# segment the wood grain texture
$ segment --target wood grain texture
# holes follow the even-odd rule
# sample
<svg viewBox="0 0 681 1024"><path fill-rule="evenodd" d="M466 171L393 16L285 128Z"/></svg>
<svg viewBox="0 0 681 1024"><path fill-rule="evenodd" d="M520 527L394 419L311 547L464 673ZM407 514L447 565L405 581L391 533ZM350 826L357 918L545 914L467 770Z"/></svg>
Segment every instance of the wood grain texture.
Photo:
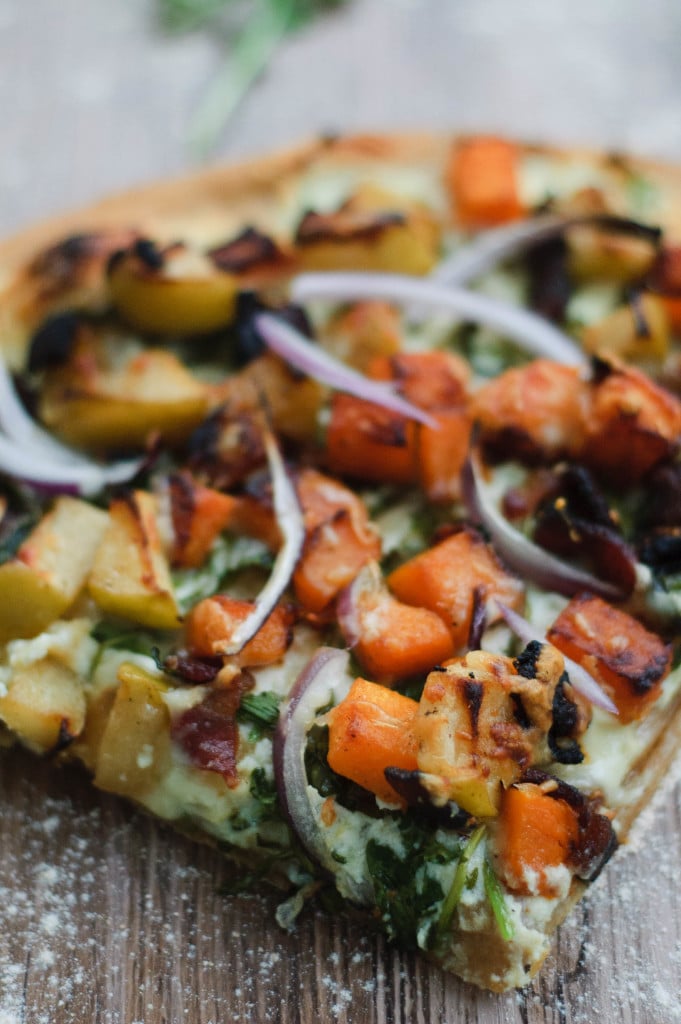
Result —
<svg viewBox="0 0 681 1024"><path fill-rule="evenodd" d="M678 1024L681 1020L681 890L677 880L681 829L681 786L670 785L647 822L643 842L622 851L562 928L542 974L529 990L500 997L481 993L444 976L420 957L396 952L361 922L308 910L291 936L273 923L277 898L227 897L219 894L235 872L217 852L185 840L114 799L93 792L85 776L17 751L0 753L0 1024L485 1024ZM678 0L617 0L616 4L586 0L462 0L447 5L440 0L358 0L347 10L290 42L249 98L220 147L223 155L265 151L325 129L400 128L490 129L557 142L605 145L681 160L681 64L677 58L681 11ZM3 118L0 170L0 233L131 184L182 171L190 161L184 143L191 110L220 59L219 41L201 36L169 41L153 33L151 0L0 0L0 108Z"/></svg>
<svg viewBox="0 0 681 1024"><path fill-rule="evenodd" d="M0 756L2 823L0 838L0 1023L5 1024L159 1024L239 1022L270 1024L434 1024L440 1022L495 1024L673 1024L681 1019L681 895L677 882L679 836L681 832L681 787L671 785L647 822L645 842L630 852L624 849L558 933L554 950L538 979L527 991L494 997L448 978L418 955L398 953L363 921L308 908L292 934L283 933L274 922L277 895L228 897L220 891L234 880L235 870L218 852L185 839L116 800L92 791L86 777L73 768L59 768L15 749Z"/></svg>

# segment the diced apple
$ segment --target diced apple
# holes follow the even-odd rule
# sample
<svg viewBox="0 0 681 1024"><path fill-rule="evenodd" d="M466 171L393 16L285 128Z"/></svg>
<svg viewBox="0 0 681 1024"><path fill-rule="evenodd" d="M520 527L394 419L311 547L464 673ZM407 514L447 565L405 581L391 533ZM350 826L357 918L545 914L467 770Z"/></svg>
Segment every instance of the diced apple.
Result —
<svg viewBox="0 0 681 1024"><path fill-rule="evenodd" d="M163 551L156 518L156 502L153 495L136 490L133 494L113 500L110 507L110 522L96 554L88 585L91 595L104 612L126 618L152 628L173 629L180 625L179 612L173 592L168 563Z"/></svg>
<svg viewBox="0 0 681 1024"><path fill-rule="evenodd" d="M60 497L22 545L14 558L0 566L0 642L35 636L63 614L73 603L85 583L108 522L106 513L74 498Z"/></svg>
<svg viewBox="0 0 681 1024"><path fill-rule="evenodd" d="M162 696L164 683L133 663L123 663L118 670L119 686L100 741L96 758L95 785L104 790L138 799L154 785L167 769L170 753L170 714Z"/></svg>
<svg viewBox="0 0 681 1024"><path fill-rule="evenodd" d="M0 698L0 717L25 745L41 753L45 753L79 735L84 725L86 705L81 678L66 666L48 657L14 671L7 686L7 693Z"/></svg>
<svg viewBox="0 0 681 1024"><path fill-rule="evenodd" d="M84 335L77 343L67 364L49 372L46 377L39 409L40 417L50 428L73 444L91 448L135 448L143 446L151 433L158 433L171 442L181 441L203 420L208 408L207 390L171 352L155 348L121 352L121 339L108 339Z"/></svg>

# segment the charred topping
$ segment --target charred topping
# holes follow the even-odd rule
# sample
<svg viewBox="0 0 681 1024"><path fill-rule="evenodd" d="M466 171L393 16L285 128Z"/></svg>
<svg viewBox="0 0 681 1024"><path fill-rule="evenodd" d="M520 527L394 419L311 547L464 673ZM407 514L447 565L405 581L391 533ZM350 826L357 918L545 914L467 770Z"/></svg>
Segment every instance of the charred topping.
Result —
<svg viewBox="0 0 681 1024"><path fill-rule="evenodd" d="M70 357L82 320L77 314L69 311L53 315L43 322L32 337L29 348L27 367L29 372L34 373L47 369L64 365Z"/></svg>
<svg viewBox="0 0 681 1024"><path fill-rule="evenodd" d="M256 418L247 414L233 414L223 406L210 415L191 436L188 443L189 468L218 489L226 489L243 482L249 474L266 462L260 423Z"/></svg>
<svg viewBox="0 0 681 1024"><path fill-rule="evenodd" d="M518 656L513 662L518 674L527 679L534 679L537 675L537 665L544 645L540 641L532 640Z"/></svg>
<svg viewBox="0 0 681 1024"><path fill-rule="evenodd" d="M434 804L431 790L426 786L424 773L417 770L411 770L394 767L387 767L384 772L386 780L405 801L412 808L418 809L425 818L434 826L464 829L470 823L470 815L451 801L445 803L441 806Z"/></svg>
<svg viewBox="0 0 681 1024"><path fill-rule="evenodd" d="M289 304L273 307L264 303L254 291L241 291L237 297L233 330L234 345L233 352L237 365L244 366L265 352L266 347L255 326L254 320L257 315L264 312L274 313L288 324L310 339L314 339L314 331L304 308L294 304Z"/></svg>
<svg viewBox="0 0 681 1024"><path fill-rule="evenodd" d="M681 572L681 527L673 527L666 530L660 530L644 538L639 545L639 554L641 561L663 575L675 575Z"/></svg>
<svg viewBox="0 0 681 1024"><path fill-rule="evenodd" d="M58 753L71 745L75 738L69 728L69 724L68 719L63 718L60 722L58 737L52 753Z"/></svg>
<svg viewBox="0 0 681 1024"><path fill-rule="evenodd" d="M675 297L681 296L681 246L665 246L661 250L651 271L646 281L646 287L660 294Z"/></svg>
<svg viewBox="0 0 681 1024"><path fill-rule="evenodd" d="M562 557L580 556L592 564L598 576L615 584L628 594L634 588L636 580L636 553L622 538L616 518L587 470L579 466L569 466L559 474L553 491L538 507L533 538L538 545Z"/></svg>
<svg viewBox="0 0 681 1024"><path fill-rule="evenodd" d="M472 609L468 640L468 648L475 651L481 647L482 637L486 624L487 612L485 600L485 588L481 586L476 586L473 591L472 600Z"/></svg>
<svg viewBox="0 0 681 1024"><path fill-rule="evenodd" d="M295 243L302 246L322 242L352 242L358 240L371 240L381 235L387 228L404 224L405 220L403 213L394 212L355 211L342 209L334 213L322 214L308 210L303 216L298 226L295 237Z"/></svg>
<svg viewBox="0 0 681 1024"><path fill-rule="evenodd" d="M579 837L575 846L570 852L569 862L576 868L577 875L584 881L591 882L595 879L617 848L617 838L609 818L601 812L598 804L595 800L584 795L579 790L539 769L530 768L522 775L520 783L530 782L539 786L551 781L551 788L545 787L546 796L564 801L577 813Z"/></svg>
<svg viewBox="0 0 681 1024"><path fill-rule="evenodd" d="M568 272L567 257L567 246L564 238L557 238L537 246L530 250L525 260L530 277L529 301L532 308L551 321L559 324L564 322L567 305L572 293L572 286Z"/></svg>
<svg viewBox="0 0 681 1024"><path fill-rule="evenodd" d="M252 227L248 227L234 239L210 250L207 255L220 270L236 274L241 273L261 264L274 263L282 257L281 250L271 238Z"/></svg>
<svg viewBox="0 0 681 1024"><path fill-rule="evenodd" d="M215 679L223 664L223 659L219 657L210 658L193 656L185 651L181 651L167 655L163 660L159 658L158 649L154 648L152 653L157 661L158 667L167 674L193 685L209 684Z"/></svg>
<svg viewBox="0 0 681 1024"><path fill-rule="evenodd" d="M186 473L174 473L168 479L168 486L170 498L170 506L173 528L177 547L181 549L186 545L190 537L191 525L195 504L195 488L191 479Z"/></svg>
<svg viewBox="0 0 681 1024"><path fill-rule="evenodd" d="M635 328L635 334L638 339L645 339L651 337L651 331L650 326L646 317L642 302L642 293L640 289L631 289L628 294L628 302L634 318Z"/></svg>
<svg viewBox="0 0 681 1024"><path fill-rule="evenodd" d="M579 714L577 706L567 695L565 691L565 682L570 682L565 674L555 688L552 709L553 724L548 734L548 743L550 751L554 760L562 764L578 764L583 761L584 755L574 735L579 722Z"/></svg>
<svg viewBox="0 0 681 1024"><path fill-rule="evenodd" d="M145 267L153 271L159 271L163 269L164 263L164 258L163 254L152 240L145 238L137 240L134 244L133 249L134 254Z"/></svg>
<svg viewBox="0 0 681 1024"><path fill-rule="evenodd" d="M471 729L474 736L478 734L478 724L480 712L482 704L484 689L482 683L466 680L463 685L463 695L469 710L471 725Z"/></svg>
<svg viewBox="0 0 681 1024"><path fill-rule="evenodd" d="M644 502L639 515L640 524L645 527L681 527L681 461L665 463L655 468L647 479L648 493L656 495L654 501L648 500Z"/></svg>
<svg viewBox="0 0 681 1024"><path fill-rule="evenodd" d="M533 723L524 706L520 694L512 693L510 695L514 708L514 717L517 723L522 729L527 730L533 727Z"/></svg>

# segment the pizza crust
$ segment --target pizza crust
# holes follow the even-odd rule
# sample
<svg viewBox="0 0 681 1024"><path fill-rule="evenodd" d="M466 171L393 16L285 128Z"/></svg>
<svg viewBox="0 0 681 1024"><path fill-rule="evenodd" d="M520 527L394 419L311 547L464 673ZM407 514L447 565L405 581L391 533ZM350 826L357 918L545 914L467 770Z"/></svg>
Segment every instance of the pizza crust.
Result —
<svg viewBox="0 0 681 1024"><path fill-rule="evenodd" d="M281 153L233 166L213 168L171 181L142 186L27 228L0 245L1 346L12 367L21 366L39 302L38 283L29 269L36 255L68 235L124 229L167 242L182 238L203 246L224 242L247 224L276 235L286 234L304 207L306 188L314 191L315 181L336 180L340 185L364 176L384 178L387 170L395 176L397 167L414 181L433 180L433 204L443 217L452 218L439 183L448 152L456 140L449 136L407 135L401 136L362 135L344 138L313 140ZM560 900L542 926L547 942L533 938L512 947L499 934L490 918L489 927L459 934L455 948L435 960L472 983L500 992L531 980L548 952L548 938L585 892L586 886L575 879L567 896ZM657 209L666 232L681 239L681 169L671 165L579 150L528 145L521 147L525 157L566 168L583 165L603 176L616 207L625 209L626 182L634 174L645 175L660 192ZM619 837L625 838L634 820L666 772L681 740L681 698L677 698L653 732L651 744L631 771L631 783L639 796L618 814Z"/></svg>

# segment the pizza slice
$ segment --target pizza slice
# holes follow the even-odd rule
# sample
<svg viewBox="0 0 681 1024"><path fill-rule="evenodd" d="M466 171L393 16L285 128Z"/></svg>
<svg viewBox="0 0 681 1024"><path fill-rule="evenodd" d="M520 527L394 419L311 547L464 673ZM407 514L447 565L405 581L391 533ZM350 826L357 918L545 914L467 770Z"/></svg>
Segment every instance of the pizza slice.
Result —
<svg viewBox="0 0 681 1024"><path fill-rule="evenodd" d="M680 727L681 429L680 288L681 176L673 169L602 155L524 147L499 139L359 137L318 142L256 164L141 189L28 231L1 247L0 457L0 718L5 737L54 760L81 762L95 783L252 866L288 892L277 918L289 928L305 899L326 886L366 913L404 948L415 948L468 981L498 991L525 984L541 966L556 927L607 862L673 757Z"/></svg>

